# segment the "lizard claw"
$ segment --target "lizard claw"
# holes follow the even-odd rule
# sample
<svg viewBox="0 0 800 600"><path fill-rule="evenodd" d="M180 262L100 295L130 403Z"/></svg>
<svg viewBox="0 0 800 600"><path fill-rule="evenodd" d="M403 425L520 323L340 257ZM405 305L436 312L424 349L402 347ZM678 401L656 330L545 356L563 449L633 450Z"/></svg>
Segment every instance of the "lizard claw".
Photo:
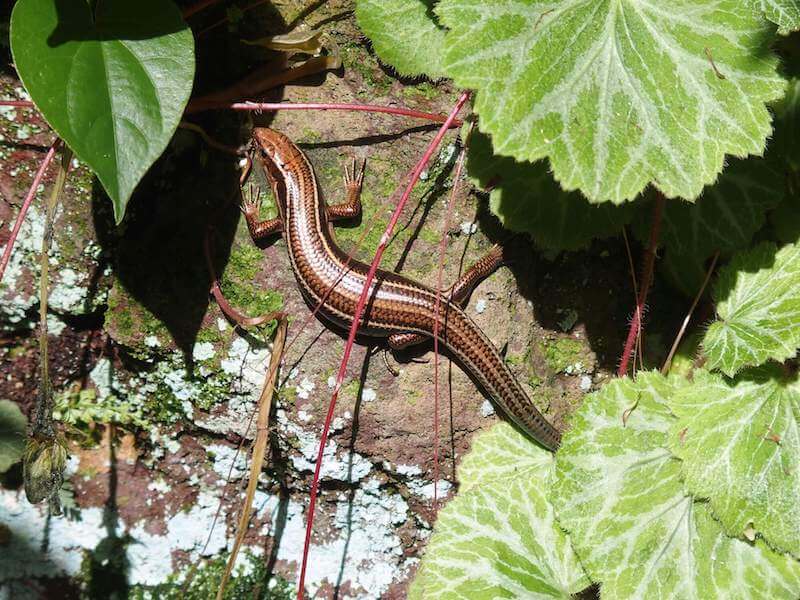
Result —
<svg viewBox="0 0 800 600"><path fill-rule="evenodd" d="M242 194L240 205L240 209L244 215L255 218L259 213L261 205L261 198L260 189L250 186L245 193Z"/></svg>
<svg viewBox="0 0 800 600"><path fill-rule="evenodd" d="M361 162L360 168L357 168L357 162L355 157L353 157L350 170L346 165L344 169L344 181L345 187L350 188L354 187L359 189L362 187L366 162L365 158Z"/></svg>

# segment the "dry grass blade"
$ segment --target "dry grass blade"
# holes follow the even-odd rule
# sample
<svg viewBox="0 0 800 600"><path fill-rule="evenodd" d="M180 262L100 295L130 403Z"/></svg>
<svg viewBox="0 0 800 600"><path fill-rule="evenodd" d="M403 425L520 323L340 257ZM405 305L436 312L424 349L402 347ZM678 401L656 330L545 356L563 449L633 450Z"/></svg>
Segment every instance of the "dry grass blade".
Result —
<svg viewBox="0 0 800 600"><path fill-rule="evenodd" d="M244 502L241 507L234 545L231 552L216 596L217 600L221 600L224 596L225 586L231 574L239 551L244 540L251 514L253 501L259 477L263 463L268 440L268 424L272 401L275 391L275 384L278 368L283 354L286 337L287 327L287 319L281 319L277 327L267 376L258 401L258 412L256 433L249 473L249 479Z"/></svg>

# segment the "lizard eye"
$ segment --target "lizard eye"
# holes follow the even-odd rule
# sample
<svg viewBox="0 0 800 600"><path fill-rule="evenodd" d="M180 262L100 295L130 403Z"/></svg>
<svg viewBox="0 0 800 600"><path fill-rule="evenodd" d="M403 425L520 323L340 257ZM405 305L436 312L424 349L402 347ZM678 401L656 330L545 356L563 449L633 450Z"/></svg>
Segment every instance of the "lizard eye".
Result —
<svg viewBox="0 0 800 600"><path fill-rule="evenodd" d="M269 155L268 154L267 151L263 148L261 148L260 151L261 156L265 158Z"/></svg>

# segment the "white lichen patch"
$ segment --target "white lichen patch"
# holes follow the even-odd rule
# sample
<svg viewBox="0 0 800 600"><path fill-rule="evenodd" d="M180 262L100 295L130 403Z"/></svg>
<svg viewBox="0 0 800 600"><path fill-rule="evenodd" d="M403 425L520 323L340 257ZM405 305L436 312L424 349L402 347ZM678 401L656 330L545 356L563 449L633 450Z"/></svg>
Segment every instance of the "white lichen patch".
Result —
<svg viewBox="0 0 800 600"><path fill-rule="evenodd" d="M194 345L192 356L195 361L200 362L212 359L215 355L214 344L207 342L201 342Z"/></svg>
<svg viewBox="0 0 800 600"><path fill-rule="evenodd" d="M365 457L355 452L339 452L337 443L333 440L329 439L326 444L323 454L323 461L320 475L322 479L352 482L358 481L365 477L372 469L372 463ZM290 436L296 438L299 454L295 454L290 457L291 463L298 472L313 472L319 448L319 438L313 433L305 430L297 424L289 420L285 410L277 409L276 414L279 429Z"/></svg>
<svg viewBox="0 0 800 600"><path fill-rule="evenodd" d="M315 388L315 384L306 377L304 377L300 383L296 388L298 397L302 399L308 399L311 393Z"/></svg>
<svg viewBox="0 0 800 600"><path fill-rule="evenodd" d="M352 594L339 597L369 600L381 598L392 583L406 577L415 560L404 558L402 543L395 529L408 519L409 507L400 495L383 489L377 478L368 478L350 499L345 493L337 504L333 521L334 539L322 543L315 541L311 546L306 583L312 597L323 584L348 583ZM302 556L305 525L305 507L295 502L289 502L287 521L278 552L278 559L298 563Z"/></svg>
<svg viewBox="0 0 800 600"><path fill-rule="evenodd" d="M0 583L20 578L72 576L79 572L84 550L93 550L109 534L103 524L103 510L99 508L81 509L79 520L69 520L65 518L52 518L48 524L46 508L31 505L20 492L0 490L0 523L10 531L10 538L0 553Z"/></svg>
<svg viewBox="0 0 800 600"><path fill-rule="evenodd" d="M488 417L494 415L495 411L494 407L490 401L484 400L480 408L480 414L484 417Z"/></svg>
<svg viewBox="0 0 800 600"><path fill-rule="evenodd" d="M371 388L365 387L362 393L362 400L367 403L372 402L377 399L377 394L375 390Z"/></svg>
<svg viewBox="0 0 800 600"><path fill-rule="evenodd" d="M144 523L138 524L129 531L134 541L128 547L127 551L130 568L128 575L130 584L156 585L165 581L174 570L171 554L178 549L187 552L192 559L214 556L227 549L229 541L226 534L226 528L224 522L217 522L212 531L219 500L217 496L201 491L195 503L188 511L177 513L166 521L167 535L153 535L144 530Z"/></svg>
<svg viewBox="0 0 800 600"><path fill-rule="evenodd" d="M42 210L33 205L29 210L19 232L3 281L0 285L0 322L6 327L10 326L15 328L25 321L28 314L38 303L38 289L36 285L40 271L40 255L45 227L45 216ZM105 287L93 295L91 288L93 270L97 265L97 256L93 253L86 254L86 249L100 248L93 242L89 241L77 256L67 256L58 241L58 231L52 242L49 254L51 287L48 303L53 311L76 314L82 314L95 309L106 301ZM40 197L44 188L36 191ZM34 326L33 321L27 325Z"/></svg>
<svg viewBox="0 0 800 600"><path fill-rule="evenodd" d="M248 468L246 451L239 451L234 447L221 444L210 444L205 447L206 451L211 455L213 463L213 469L220 477L223 484L230 477L231 481L239 479L246 473Z"/></svg>

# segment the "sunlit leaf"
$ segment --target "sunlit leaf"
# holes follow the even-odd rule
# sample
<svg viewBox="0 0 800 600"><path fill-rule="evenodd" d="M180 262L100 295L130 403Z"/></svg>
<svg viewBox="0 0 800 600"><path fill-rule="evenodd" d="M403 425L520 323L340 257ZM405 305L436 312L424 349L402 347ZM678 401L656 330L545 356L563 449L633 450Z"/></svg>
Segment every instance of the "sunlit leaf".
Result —
<svg viewBox="0 0 800 600"><path fill-rule="evenodd" d="M356 15L359 26L370 39L376 52L382 61L390 65L402 75L419 75L424 74L432 78L444 77L441 62L444 32L437 24L431 9L433 3L429 0L358 0L356 4Z"/></svg>
<svg viewBox="0 0 800 600"><path fill-rule="evenodd" d="M501 423L475 439L471 452L465 457L459 472L462 490L438 515L435 532L428 545L417 576L409 592L409 599L529 598L534 599L558 598L566 600L590 584L573 553L567 537L555 523L547 492L552 473L553 457L508 425Z"/></svg>
<svg viewBox="0 0 800 600"><path fill-rule="evenodd" d="M722 170L725 155L762 154L771 119L765 103L783 96L785 83L776 73L776 59L768 50L775 29L739 0L679 0L668 3L645 0L510 0L487 3L480 0L442 0L435 9L448 31L445 41L444 69L460 87L476 89L475 107L481 130L491 134L495 152L531 162L549 156L555 176L567 190L580 189L592 201L622 202L636 197L650 182L670 197L695 198Z"/></svg>
<svg viewBox="0 0 800 600"><path fill-rule="evenodd" d="M129 198L143 175L164 150L178 125L192 88L194 73L194 37L173 2L162 0L105 0L91 5L85 1L57 2L50 0L18 0L12 12L10 37L13 56L20 77L34 102L47 121L78 157L92 168L112 200L117 222L122 219Z"/></svg>
<svg viewBox="0 0 800 600"><path fill-rule="evenodd" d="M800 556L800 383L783 381L776 369L765 369L760 372L744 373L734 382L704 371L695 372L692 385L678 391L669 401L671 409L681 418L672 428L671 444L674 454L683 460L683 471L688 489L699 498L708 498L713 511L731 535L743 536L746 530L755 529L773 546Z"/></svg>
<svg viewBox="0 0 800 600"><path fill-rule="evenodd" d="M591 579L600 583L603 599L677 598L686 599L731 598L795 598L800 591L800 564L787 555L777 554L760 541L754 544L726 536L719 524L711 517L706 506L690 497L681 480L681 462L667 450L668 433L676 421L665 401L687 382L676 378L667 379L655 373L640 373L636 381L625 379L612 381L599 391L586 397L563 441L556 460L556 481L551 493L559 521L570 534L574 546Z"/></svg>
<svg viewBox="0 0 800 600"><path fill-rule="evenodd" d="M771 243L763 243L750 250L737 254L726 267L721 269L712 294L717 304L717 320L711 324L704 338L703 346L710 368L717 368L731 376L743 367L760 365L770 359L782 361L795 355L800 341L800 245L792 244L779 250Z"/></svg>
<svg viewBox="0 0 800 600"><path fill-rule="evenodd" d="M800 2L797 0L748 0L750 4L764 12L765 16L770 20L779 26L779 30L783 35L800 28Z"/></svg>

